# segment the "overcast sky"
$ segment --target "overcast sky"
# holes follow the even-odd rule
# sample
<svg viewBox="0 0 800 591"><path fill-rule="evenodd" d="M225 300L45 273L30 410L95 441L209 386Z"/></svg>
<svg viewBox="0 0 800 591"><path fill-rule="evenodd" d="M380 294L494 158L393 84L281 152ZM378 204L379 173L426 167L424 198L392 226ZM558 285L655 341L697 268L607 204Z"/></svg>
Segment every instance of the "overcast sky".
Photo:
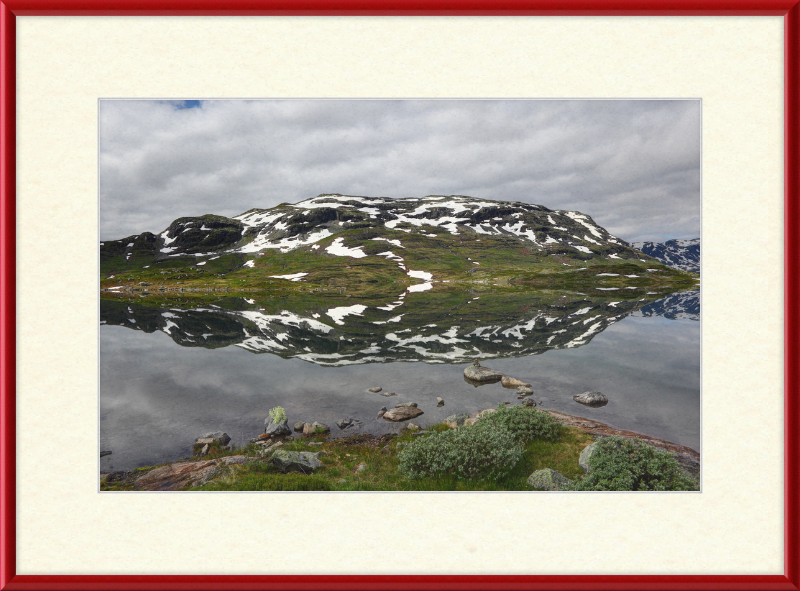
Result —
<svg viewBox="0 0 800 591"><path fill-rule="evenodd" d="M583 212L614 234L629 241L700 237L701 101L471 100L232 100L176 102L104 100L100 102L100 239L118 239L145 231L160 233L176 218L211 213L232 217L254 207L269 208L283 202L292 203L324 193L390 197L461 194L487 199L511 200Z"/></svg>

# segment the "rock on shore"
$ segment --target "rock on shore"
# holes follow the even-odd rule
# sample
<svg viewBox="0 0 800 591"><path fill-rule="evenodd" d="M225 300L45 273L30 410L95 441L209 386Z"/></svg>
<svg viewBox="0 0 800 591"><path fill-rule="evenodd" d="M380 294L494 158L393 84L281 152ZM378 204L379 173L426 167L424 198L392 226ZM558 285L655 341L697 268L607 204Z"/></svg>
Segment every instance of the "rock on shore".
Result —
<svg viewBox="0 0 800 591"><path fill-rule="evenodd" d="M398 408L394 408L384 413L382 418L385 420L395 422L411 419L423 414L423 411L418 408L410 406L403 406Z"/></svg>

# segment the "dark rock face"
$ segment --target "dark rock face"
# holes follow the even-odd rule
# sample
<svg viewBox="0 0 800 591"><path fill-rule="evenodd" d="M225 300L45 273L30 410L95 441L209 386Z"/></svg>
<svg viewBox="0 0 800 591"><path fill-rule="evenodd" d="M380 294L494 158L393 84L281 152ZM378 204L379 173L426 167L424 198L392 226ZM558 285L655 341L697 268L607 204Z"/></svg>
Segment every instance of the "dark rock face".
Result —
<svg viewBox="0 0 800 591"><path fill-rule="evenodd" d="M689 240L669 240L664 243L644 242L632 243L632 247L656 259L666 265L680 270L698 273L700 272L700 238Z"/></svg>
<svg viewBox="0 0 800 591"><path fill-rule="evenodd" d="M186 217L175 220L161 236L165 243L165 248L175 252L188 253L202 253L230 246L239 241L242 237L244 226L240 221L216 215L206 215L198 217Z"/></svg>
<svg viewBox="0 0 800 591"><path fill-rule="evenodd" d="M202 436L196 440L195 444L203 444L218 443L222 446L227 445L231 440L230 436L226 433L219 431L216 432L208 433Z"/></svg>
<svg viewBox="0 0 800 591"><path fill-rule="evenodd" d="M335 422L341 431L342 430L346 429L352 426L360 426L364 424L359 420L352 417L348 417Z"/></svg>
<svg viewBox="0 0 800 591"><path fill-rule="evenodd" d="M273 438L282 437L291 435L292 432L288 425L287 419L285 419L277 423L273 422L271 418L267 418L265 421L265 433Z"/></svg>
<svg viewBox="0 0 800 591"><path fill-rule="evenodd" d="M608 404L608 398L600 392L585 392L581 394L573 396L573 400L587 406L594 407L600 407Z"/></svg>
<svg viewBox="0 0 800 591"><path fill-rule="evenodd" d="M270 460L281 472L286 473L291 471L303 474L308 474L312 473L323 465L318 458L318 454L309 452L300 452L279 450L274 452Z"/></svg>

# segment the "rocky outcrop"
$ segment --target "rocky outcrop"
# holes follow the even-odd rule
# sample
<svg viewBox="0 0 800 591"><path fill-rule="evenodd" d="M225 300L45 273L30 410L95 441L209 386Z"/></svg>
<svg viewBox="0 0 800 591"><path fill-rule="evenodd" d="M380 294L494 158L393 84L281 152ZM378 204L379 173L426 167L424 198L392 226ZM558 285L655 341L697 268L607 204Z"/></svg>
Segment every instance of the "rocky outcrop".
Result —
<svg viewBox="0 0 800 591"><path fill-rule="evenodd" d="M165 491L174 491L183 489L188 487L192 488L205 484L214 479L227 473L232 465L242 464L255 460L244 456L239 455L225 457L221 459L192 462L179 462L153 469L139 476L134 483L134 490Z"/></svg>
<svg viewBox="0 0 800 591"><path fill-rule="evenodd" d="M573 395L573 400L587 406L594 407L600 407L608 404L608 398L600 392L593 392L589 391L578 395Z"/></svg>
<svg viewBox="0 0 800 591"><path fill-rule="evenodd" d="M272 456L270 461L281 473L296 472L303 474L310 474L324 465L319 460L319 453L278 450Z"/></svg>
<svg viewBox="0 0 800 591"><path fill-rule="evenodd" d="M423 411L418 408L410 406L404 406L402 407L392 409L384 413L382 418L387 421L396 422L408 420L424 414Z"/></svg>
<svg viewBox="0 0 800 591"><path fill-rule="evenodd" d="M556 471L549 468L538 470L532 473L527 479L526 484L536 490L552 491L556 491L568 489L572 481Z"/></svg>

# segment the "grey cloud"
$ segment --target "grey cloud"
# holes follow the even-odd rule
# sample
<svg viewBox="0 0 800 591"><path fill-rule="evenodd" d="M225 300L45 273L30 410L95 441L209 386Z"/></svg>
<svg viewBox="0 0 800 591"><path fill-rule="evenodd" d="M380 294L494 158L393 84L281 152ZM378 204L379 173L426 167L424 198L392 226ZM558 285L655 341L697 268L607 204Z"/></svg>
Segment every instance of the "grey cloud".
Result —
<svg viewBox="0 0 800 591"><path fill-rule="evenodd" d="M205 101L200 108L182 109L163 101L106 101L100 104L100 169L101 239L113 239L144 231L160 232L177 217L210 213L233 216L249 209L302 200L324 192L393 197L453 194L536 203L555 209L574 209L588 214L607 229L628 241L700 236L700 101L358 100Z"/></svg>

